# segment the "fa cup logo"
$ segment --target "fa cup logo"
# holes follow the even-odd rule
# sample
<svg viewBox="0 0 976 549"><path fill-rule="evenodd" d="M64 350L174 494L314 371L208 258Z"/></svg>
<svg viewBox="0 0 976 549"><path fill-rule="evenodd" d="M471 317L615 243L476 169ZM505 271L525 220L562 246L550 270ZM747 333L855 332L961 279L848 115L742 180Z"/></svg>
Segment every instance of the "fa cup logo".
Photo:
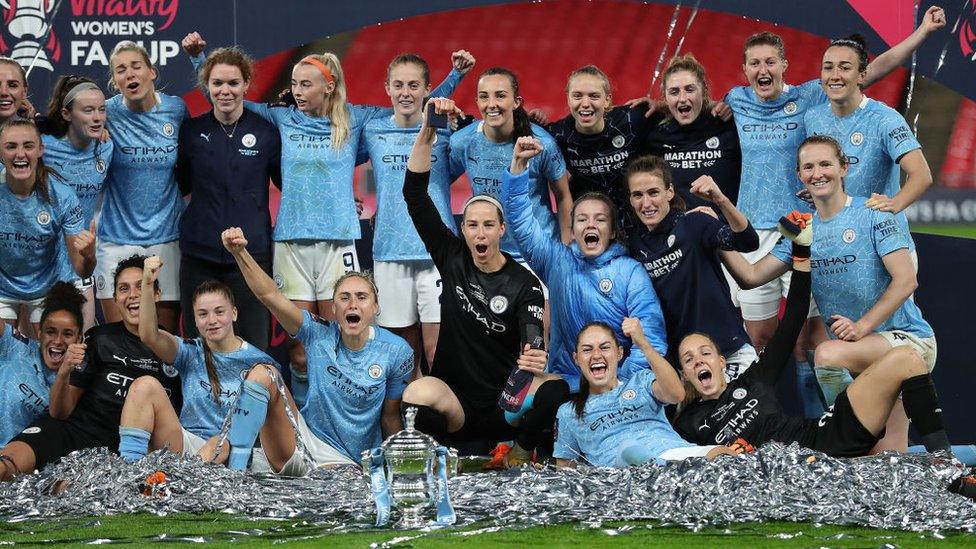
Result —
<svg viewBox="0 0 976 549"><path fill-rule="evenodd" d="M10 36L17 41L12 49L4 42L4 37L0 35L0 52L10 57L26 68L35 67L53 71L52 59L56 62L60 57L60 46L48 19L55 4L55 0L0 0L0 6L3 10L3 20Z"/></svg>

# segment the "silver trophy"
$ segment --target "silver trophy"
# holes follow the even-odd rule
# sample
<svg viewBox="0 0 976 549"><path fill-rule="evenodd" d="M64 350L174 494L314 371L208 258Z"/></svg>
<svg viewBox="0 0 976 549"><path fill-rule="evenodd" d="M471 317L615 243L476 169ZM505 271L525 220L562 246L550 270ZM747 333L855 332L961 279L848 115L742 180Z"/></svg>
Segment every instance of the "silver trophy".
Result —
<svg viewBox="0 0 976 549"><path fill-rule="evenodd" d="M378 458L383 462L381 479L372 478L374 493L376 499L376 482L384 480L393 507L399 510L401 516L396 528L412 529L425 526L428 521L424 518L427 512L443 493L446 498L446 486L439 485L457 471L458 461L457 450L446 449L446 470L441 471L437 452L438 444L433 438L415 429L416 407L408 407L405 413L405 428L386 439L377 450L363 452L362 461L364 473L369 481L374 460Z"/></svg>

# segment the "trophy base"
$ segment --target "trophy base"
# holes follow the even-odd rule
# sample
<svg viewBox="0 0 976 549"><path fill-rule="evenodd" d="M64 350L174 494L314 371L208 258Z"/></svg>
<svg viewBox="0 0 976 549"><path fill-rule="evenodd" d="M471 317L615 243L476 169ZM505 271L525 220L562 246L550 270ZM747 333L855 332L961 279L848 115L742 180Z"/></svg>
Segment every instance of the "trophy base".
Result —
<svg viewBox="0 0 976 549"><path fill-rule="evenodd" d="M401 515L400 520L396 523L395 528L400 529L418 529L426 526L428 522L425 518L422 512L425 506L401 508L399 510Z"/></svg>

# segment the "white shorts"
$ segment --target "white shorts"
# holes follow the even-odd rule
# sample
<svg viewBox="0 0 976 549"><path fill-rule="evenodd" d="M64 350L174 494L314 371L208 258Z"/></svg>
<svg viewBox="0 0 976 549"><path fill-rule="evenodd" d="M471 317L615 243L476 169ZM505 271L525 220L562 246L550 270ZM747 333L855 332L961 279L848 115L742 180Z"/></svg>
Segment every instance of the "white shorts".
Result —
<svg viewBox="0 0 976 549"><path fill-rule="evenodd" d="M914 349L926 363L930 372L933 370L937 359L937 343L935 337L920 338L917 335L899 330L877 332L888 341L892 348L902 346L908 346Z"/></svg>
<svg viewBox="0 0 976 549"><path fill-rule="evenodd" d="M307 461L297 447L292 455L284 465L280 471L274 471L269 462L262 448L257 448L253 451L251 469L252 473L269 473L282 476L298 477L307 475L315 468L324 466L347 465L359 465L328 444L322 441L311 432L300 413L296 413L299 431L299 435L304 442L315 464Z"/></svg>
<svg viewBox="0 0 976 549"><path fill-rule="evenodd" d="M193 433L188 431L184 428L181 428L182 432L183 446L183 455L196 455L203 447L207 442L207 440ZM224 443L229 445L229 441Z"/></svg>
<svg viewBox="0 0 976 549"><path fill-rule="evenodd" d="M0 297L0 319L9 320L17 320L21 306L27 307L26 308L30 323L39 323L43 310L43 305L44 297L39 298L32 300L20 300L4 298Z"/></svg>
<svg viewBox="0 0 976 549"><path fill-rule="evenodd" d="M731 382L741 375L752 365L758 360L758 355L755 349L752 345L747 343L738 350L727 357L724 372L727 382Z"/></svg>
<svg viewBox="0 0 976 549"><path fill-rule="evenodd" d="M543 283L541 279L529 265L528 263L523 260L519 260L521 261L517 261L520 265L526 268L535 278L539 280L540 284L543 294L545 300L548 301L549 299L549 292L547 286Z"/></svg>
<svg viewBox="0 0 976 549"><path fill-rule="evenodd" d="M709 452L718 447L714 444L709 446L692 446L675 448L667 450L658 456L658 459L666 461L681 461L688 458L697 457L706 457Z"/></svg>
<svg viewBox="0 0 976 549"><path fill-rule="evenodd" d="M441 276L432 261L374 261L374 279L378 290L379 312L377 319L379 325L388 328L402 328L412 326L419 321L425 323L440 323Z"/></svg>
<svg viewBox="0 0 976 549"><path fill-rule="evenodd" d="M789 290L791 273L787 272L779 277L759 287L749 290L739 290L737 297L741 310L743 319L749 321L761 321L776 317L780 308L780 299L787 296ZM754 264L770 253L782 235L776 230L761 229L757 231L760 241L759 247L756 251L742 254L748 262ZM811 296L808 318L821 315L812 297Z"/></svg>
<svg viewBox="0 0 976 549"><path fill-rule="evenodd" d="M323 301L333 299L334 284L344 273L360 269L354 241L283 241L274 243L273 262L274 280L281 292L290 300L305 301Z"/></svg>
<svg viewBox="0 0 976 549"><path fill-rule="evenodd" d="M114 277L117 264L121 261L137 254L149 256L156 255L162 259L164 267L160 272L158 279L161 295L160 301L180 301L179 277L181 256L178 241L174 241L149 246L125 245L99 240L96 244L96 266L93 274L96 288L96 298L101 299L112 299L114 292Z"/></svg>

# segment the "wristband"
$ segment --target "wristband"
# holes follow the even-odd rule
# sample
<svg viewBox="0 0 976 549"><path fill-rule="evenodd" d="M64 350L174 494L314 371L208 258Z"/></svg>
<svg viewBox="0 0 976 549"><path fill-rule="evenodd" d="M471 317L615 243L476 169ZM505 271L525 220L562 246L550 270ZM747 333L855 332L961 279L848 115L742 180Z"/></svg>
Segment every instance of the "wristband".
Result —
<svg viewBox="0 0 976 549"><path fill-rule="evenodd" d="M792 248L792 254L794 258L809 259L811 256L811 247L799 244L793 241Z"/></svg>

